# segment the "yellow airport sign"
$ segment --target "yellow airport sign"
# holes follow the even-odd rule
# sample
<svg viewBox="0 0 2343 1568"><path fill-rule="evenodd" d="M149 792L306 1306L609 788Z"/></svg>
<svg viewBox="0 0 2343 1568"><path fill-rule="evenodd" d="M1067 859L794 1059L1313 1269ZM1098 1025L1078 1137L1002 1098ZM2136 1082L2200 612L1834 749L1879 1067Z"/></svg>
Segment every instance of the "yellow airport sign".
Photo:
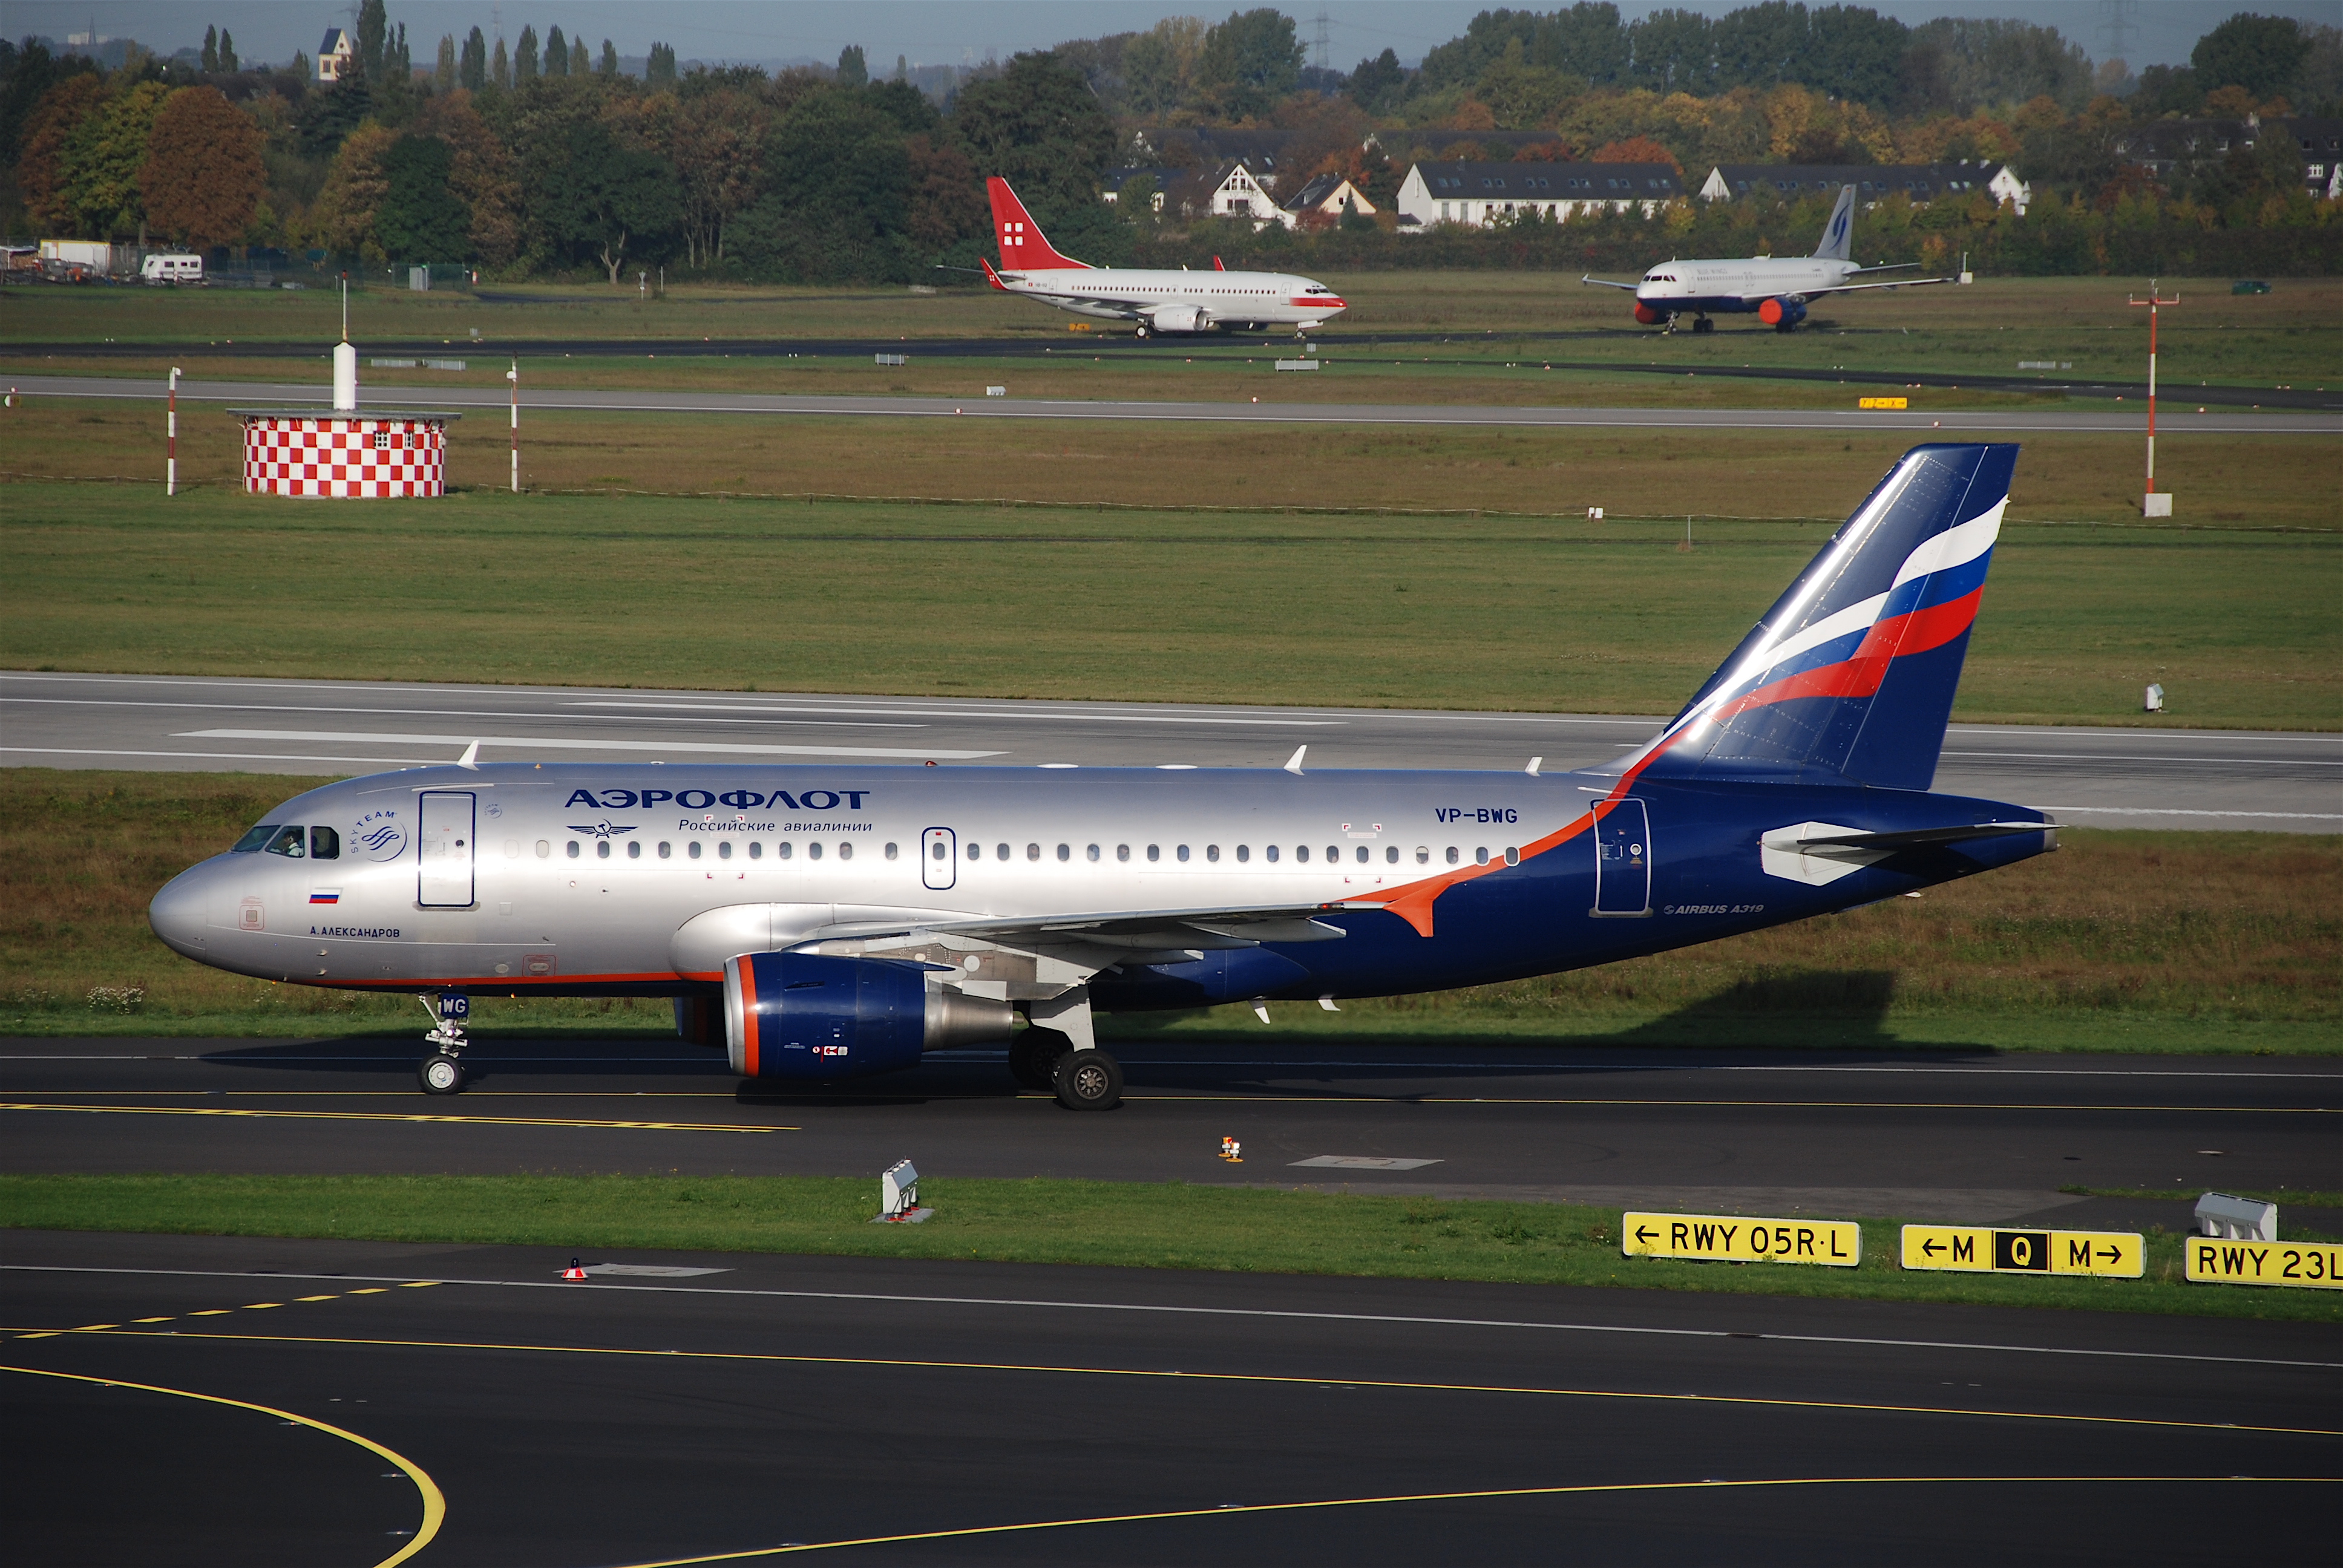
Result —
<svg viewBox="0 0 2343 1568"><path fill-rule="evenodd" d="M2268 1242L2190 1236L2184 1242L2184 1278L2192 1282L2220 1283L2307 1288L2343 1289L2343 1242Z"/></svg>
<svg viewBox="0 0 2343 1568"><path fill-rule="evenodd" d="M1906 1270L2140 1277L2144 1271L2144 1240L2138 1233L2001 1230L1980 1227L1906 1224L1901 1229L1901 1265Z"/></svg>
<svg viewBox="0 0 2343 1568"><path fill-rule="evenodd" d="M1852 1221L1793 1220L1629 1211L1622 1216L1622 1250L1624 1255L1749 1262L1764 1261L1855 1267L1861 1261L1862 1238L1859 1225Z"/></svg>
<svg viewBox="0 0 2343 1568"><path fill-rule="evenodd" d="M1908 399L1904 397L1866 397L1859 398L1859 408L1865 410L1906 410L1908 407Z"/></svg>

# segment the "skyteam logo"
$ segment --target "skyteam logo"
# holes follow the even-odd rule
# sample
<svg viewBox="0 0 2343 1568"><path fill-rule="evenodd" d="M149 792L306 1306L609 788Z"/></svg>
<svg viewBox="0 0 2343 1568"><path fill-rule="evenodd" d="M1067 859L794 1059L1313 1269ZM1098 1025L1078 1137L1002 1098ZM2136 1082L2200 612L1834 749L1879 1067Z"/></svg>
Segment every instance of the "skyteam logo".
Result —
<svg viewBox="0 0 2343 1568"><path fill-rule="evenodd" d="M595 824L569 824L570 830L599 839L608 839L636 831L636 827L629 825L616 825L605 820Z"/></svg>
<svg viewBox="0 0 2343 1568"><path fill-rule="evenodd" d="M357 846L374 862L387 862L396 859L402 852L407 841L405 831L396 819L398 814L396 809L382 809L368 813L357 821L351 835Z"/></svg>

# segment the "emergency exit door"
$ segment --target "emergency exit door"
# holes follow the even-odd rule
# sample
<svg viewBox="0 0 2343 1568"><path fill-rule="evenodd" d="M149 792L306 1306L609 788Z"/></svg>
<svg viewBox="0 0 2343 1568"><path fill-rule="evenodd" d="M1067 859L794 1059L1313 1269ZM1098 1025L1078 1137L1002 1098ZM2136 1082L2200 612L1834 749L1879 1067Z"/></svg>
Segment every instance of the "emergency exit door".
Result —
<svg viewBox="0 0 2343 1568"><path fill-rule="evenodd" d="M923 830L920 849L920 860L924 886L931 890L950 890L955 885L958 855L955 832L948 828L934 827Z"/></svg>
<svg viewBox="0 0 2343 1568"><path fill-rule="evenodd" d="M1596 848L1596 895L1592 915L1631 917L1649 914L1652 858L1648 819L1644 801L1632 798L1601 804L1594 833Z"/></svg>
<svg viewBox="0 0 2343 1568"><path fill-rule="evenodd" d="M418 903L425 908L469 908L475 901L474 880L476 795L469 791L425 791L418 798Z"/></svg>

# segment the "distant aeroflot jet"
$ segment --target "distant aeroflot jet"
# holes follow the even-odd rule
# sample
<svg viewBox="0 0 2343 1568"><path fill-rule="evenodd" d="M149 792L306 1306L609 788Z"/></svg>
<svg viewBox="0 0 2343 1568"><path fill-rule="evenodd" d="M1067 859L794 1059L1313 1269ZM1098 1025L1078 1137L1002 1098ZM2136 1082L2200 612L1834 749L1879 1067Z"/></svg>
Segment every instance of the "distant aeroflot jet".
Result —
<svg viewBox="0 0 2343 1568"><path fill-rule="evenodd" d="M826 1081L907 1068L938 1047L1005 1042L1016 1078L1078 1110L1115 1106L1123 1076L1095 1039L1091 1013L1412 993L1508 980L1678 948L1875 901L2022 859L2055 848L2056 827L2038 810L1929 792L2018 450L2014 445L1926 445L1908 451L1683 710L1648 743L1609 767L1555 774L1305 769L1300 749L1282 770L473 763L377 774L306 792L157 892L149 920L171 949L214 967L292 984L439 995L422 1087L440 1095L462 1087L463 1015L473 994L674 997L679 1029L750 1078Z"/></svg>
<svg viewBox="0 0 2343 1568"><path fill-rule="evenodd" d="M1951 283L1956 280L1943 276L1855 284L1847 280L1870 272L1907 269L1917 263L1865 268L1850 261L1855 186L1845 186L1813 256L1797 258L1755 257L1722 260L1673 260L1653 267L1638 283L1629 284L1583 276L1581 284L1631 290L1635 294L1634 319L1643 324L1674 326L1680 314L1693 313L1694 333L1714 331L1708 313L1754 313L1778 332L1790 333L1805 316L1807 303L1819 295Z"/></svg>
<svg viewBox="0 0 2343 1568"><path fill-rule="evenodd" d="M1050 244L1005 180L992 176L987 180L1001 260L998 272L988 263L983 269L991 286L1082 316L1136 323L1136 335L1217 333L1233 328L1258 329L1292 326L1298 332L1311 331L1346 308L1345 302L1324 285L1293 275L1228 270L1217 265L1213 272L1094 267L1061 256Z"/></svg>

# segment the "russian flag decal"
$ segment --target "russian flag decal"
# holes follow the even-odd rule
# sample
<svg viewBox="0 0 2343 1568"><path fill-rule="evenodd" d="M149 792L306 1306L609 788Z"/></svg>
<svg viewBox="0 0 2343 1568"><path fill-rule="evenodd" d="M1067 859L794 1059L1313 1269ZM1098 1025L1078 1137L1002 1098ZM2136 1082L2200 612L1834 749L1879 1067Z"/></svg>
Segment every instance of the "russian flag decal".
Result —
<svg viewBox="0 0 2343 1568"><path fill-rule="evenodd" d="M313 905L337 905L340 896L340 890L316 890L310 893L308 902Z"/></svg>

